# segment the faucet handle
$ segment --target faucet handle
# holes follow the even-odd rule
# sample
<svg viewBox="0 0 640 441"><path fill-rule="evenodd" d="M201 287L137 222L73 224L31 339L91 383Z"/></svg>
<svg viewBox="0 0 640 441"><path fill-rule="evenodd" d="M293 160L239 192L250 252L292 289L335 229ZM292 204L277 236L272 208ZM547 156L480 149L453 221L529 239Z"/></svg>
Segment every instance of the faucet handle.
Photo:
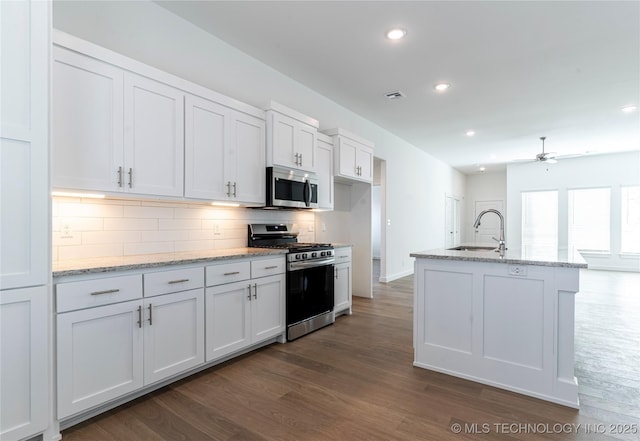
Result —
<svg viewBox="0 0 640 441"><path fill-rule="evenodd" d="M500 240L494 237L491 237L491 239L492 239L499 243L500 241Z"/></svg>

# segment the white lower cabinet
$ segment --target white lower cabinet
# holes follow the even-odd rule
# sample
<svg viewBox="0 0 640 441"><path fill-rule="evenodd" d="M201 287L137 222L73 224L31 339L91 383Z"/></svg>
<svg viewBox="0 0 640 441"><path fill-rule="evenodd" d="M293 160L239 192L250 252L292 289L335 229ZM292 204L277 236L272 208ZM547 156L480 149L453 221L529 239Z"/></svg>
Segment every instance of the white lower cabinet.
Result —
<svg viewBox="0 0 640 441"><path fill-rule="evenodd" d="M236 267L240 264L218 265L207 267L207 285L219 283L223 284L206 287L206 361L211 361L233 353L252 345L283 334L285 327L285 292L284 257L251 261L251 274L262 276L231 283L225 283L224 276L209 280L209 274L220 274L229 277L239 276L242 272Z"/></svg>
<svg viewBox="0 0 640 441"><path fill-rule="evenodd" d="M199 267L200 281L200 288L180 291L179 283L195 284L182 275L193 276L194 269L145 274L145 284L157 288L152 292L145 292L142 298L142 275L116 277L57 284L57 302L58 306L57 325L58 419L62 419L107 402L204 363L204 271ZM107 297L112 304L67 311L76 307L86 307L89 301L103 302ZM166 286L175 286L169 294L155 279L165 279ZM134 293L136 280L139 298L135 300L121 301ZM73 296L75 304L65 299ZM82 290L84 297L78 293Z"/></svg>
<svg viewBox="0 0 640 441"><path fill-rule="evenodd" d="M143 334L141 326L142 304L140 300L127 302L58 314L57 325L58 418L62 419L136 390L143 386Z"/></svg>
<svg viewBox="0 0 640 441"><path fill-rule="evenodd" d="M334 312L336 315L343 314L351 314L352 310L352 280L351 257L351 248L347 247L335 248L336 261L334 265L335 276L334 285Z"/></svg>
<svg viewBox="0 0 640 441"><path fill-rule="evenodd" d="M111 401L126 400L126 396L162 385L178 375L199 368L212 361L285 334L285 262L283 256L262 258L230 260L205 267L184 266L114 274L109 277L72 276L55 280L57 364L57 417L59 421L76 419L92 412ZM45 323L46 307L40 305L38 309L19 308L2 292L2 330L14 323ZM10 349L9 356L29 354L28 333L16 341L16 345L5 344L5 339L16 338L17 333L2 332L2 398L4 404L6 390L18 390L17 372L11 371L12 377L5 377L4 353ZM30 363L35 373L46 362ZM20 376L31 375L28 370L21 369ZM43 335L33 334L32 339L43 339ZM29 404L21 393L25 406ZM47 299L43 292L39 299Z"/></svg>
<svg viewBox="0 0 640 441"><path fill-rule="evenodd" d="M48 288L44 286L0 291L0 440L12 440L28 438L47 428L48 394L48 312Z"/></svg>

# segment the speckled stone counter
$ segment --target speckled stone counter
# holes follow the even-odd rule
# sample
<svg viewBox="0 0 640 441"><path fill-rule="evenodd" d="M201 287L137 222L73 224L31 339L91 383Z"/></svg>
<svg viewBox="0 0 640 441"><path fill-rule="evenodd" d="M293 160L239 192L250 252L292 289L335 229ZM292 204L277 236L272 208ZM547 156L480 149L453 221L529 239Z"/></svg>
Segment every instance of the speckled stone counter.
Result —
<svg viewBox="0 0 640 441"><path fill-rule="evenodd" d="M56 262L52 265L53 278L65 276L118 271L143 269L169 265L197 263L218 260L286 254L288 250L261 248L236 248L232 249L209 250L178 252L112 257L92 258L67 260Z"/></svg>
<svg viewBox="0 0 640 441"><path fill-rule="evenodd" d="M575 257L571 257L566 251L549 251L541 249L526 252L520 249L507 249L503 257L495 250L453 250L441 248L411 253L410 257L420 258L484 262L523 265L531 265L557 267L578 268L587 268L587 263L581 256ZM470 243L466 244L462 244L461 247L492 247L492 244L485 244Z"/></svg>

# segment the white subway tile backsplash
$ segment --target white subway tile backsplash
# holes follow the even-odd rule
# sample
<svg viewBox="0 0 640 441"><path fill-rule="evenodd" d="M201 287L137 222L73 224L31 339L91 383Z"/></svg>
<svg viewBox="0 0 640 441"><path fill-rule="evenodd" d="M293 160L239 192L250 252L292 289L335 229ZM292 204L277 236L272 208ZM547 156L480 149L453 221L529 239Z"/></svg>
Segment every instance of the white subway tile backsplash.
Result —
<svg viewBox="0 0 640 441"><path fill-rule="evenodd" d="M316 234L308 229L315 224L314 212L302 211L269 211L239 208L214 207L204 204L155 201L123 200L110 199L105 200L54 197L52 205L53 220L53 248L52 255L54 261L76 258L93 257L102 257L211 249L238 248L247 246L247 223L290 223L299 233L300 242L313 242Z"/></svg>
<svg viewBox="0 0 640 441"><path fill-rule="evenodd" d="M129 255L150 254L161 253L175 252L174 242L168 241L170 242L160 242L138 243L128 243L124 244L124 250L123 255Z"/></svg>
<svg viewBox="0 0 640 441"><path fill-rule="evenodd" d="M124 218L108 218L104 220L104 230L135 231L153 231L158 230L158 219L154 219L150 218L146 219Z"/></svg>

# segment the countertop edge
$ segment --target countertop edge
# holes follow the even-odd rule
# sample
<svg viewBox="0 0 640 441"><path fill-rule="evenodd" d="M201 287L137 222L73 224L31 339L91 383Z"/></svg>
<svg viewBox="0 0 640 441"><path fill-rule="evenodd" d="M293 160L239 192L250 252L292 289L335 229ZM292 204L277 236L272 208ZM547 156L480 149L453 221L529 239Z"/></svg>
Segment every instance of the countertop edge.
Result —
<svg viewBox="0 0 640 441"><path fill-rule="evenodd" d="M221 260L240 259L244 258L282 255L286 254L288 250L263 248L238 248L240 249L216 250L208 254L201 252L165 253L108 258L77 259L85 264L79 263L76 268L70 268L74 263L59 263L53 265L52 278L90 274L110 273L121 271L140 270L165 266L203 263ZM86 264L87 260L94 264ZM57 265L62 269L56 269Z"/></svg>
<svg viewBox="0 0 640 441"><path fill-rule="evenodd" d="M577 268L588 268L587 263L577 262L572 262L564 260L547 260L543 258L519 258L506 256L500 257L496 252L494 256L485 254L493 251L484 252L472 251L460 251L440 249L410 253L410 257L418 258L444 260L450 260L494 263L507 264L528 265L554 267Z"/></svg>

